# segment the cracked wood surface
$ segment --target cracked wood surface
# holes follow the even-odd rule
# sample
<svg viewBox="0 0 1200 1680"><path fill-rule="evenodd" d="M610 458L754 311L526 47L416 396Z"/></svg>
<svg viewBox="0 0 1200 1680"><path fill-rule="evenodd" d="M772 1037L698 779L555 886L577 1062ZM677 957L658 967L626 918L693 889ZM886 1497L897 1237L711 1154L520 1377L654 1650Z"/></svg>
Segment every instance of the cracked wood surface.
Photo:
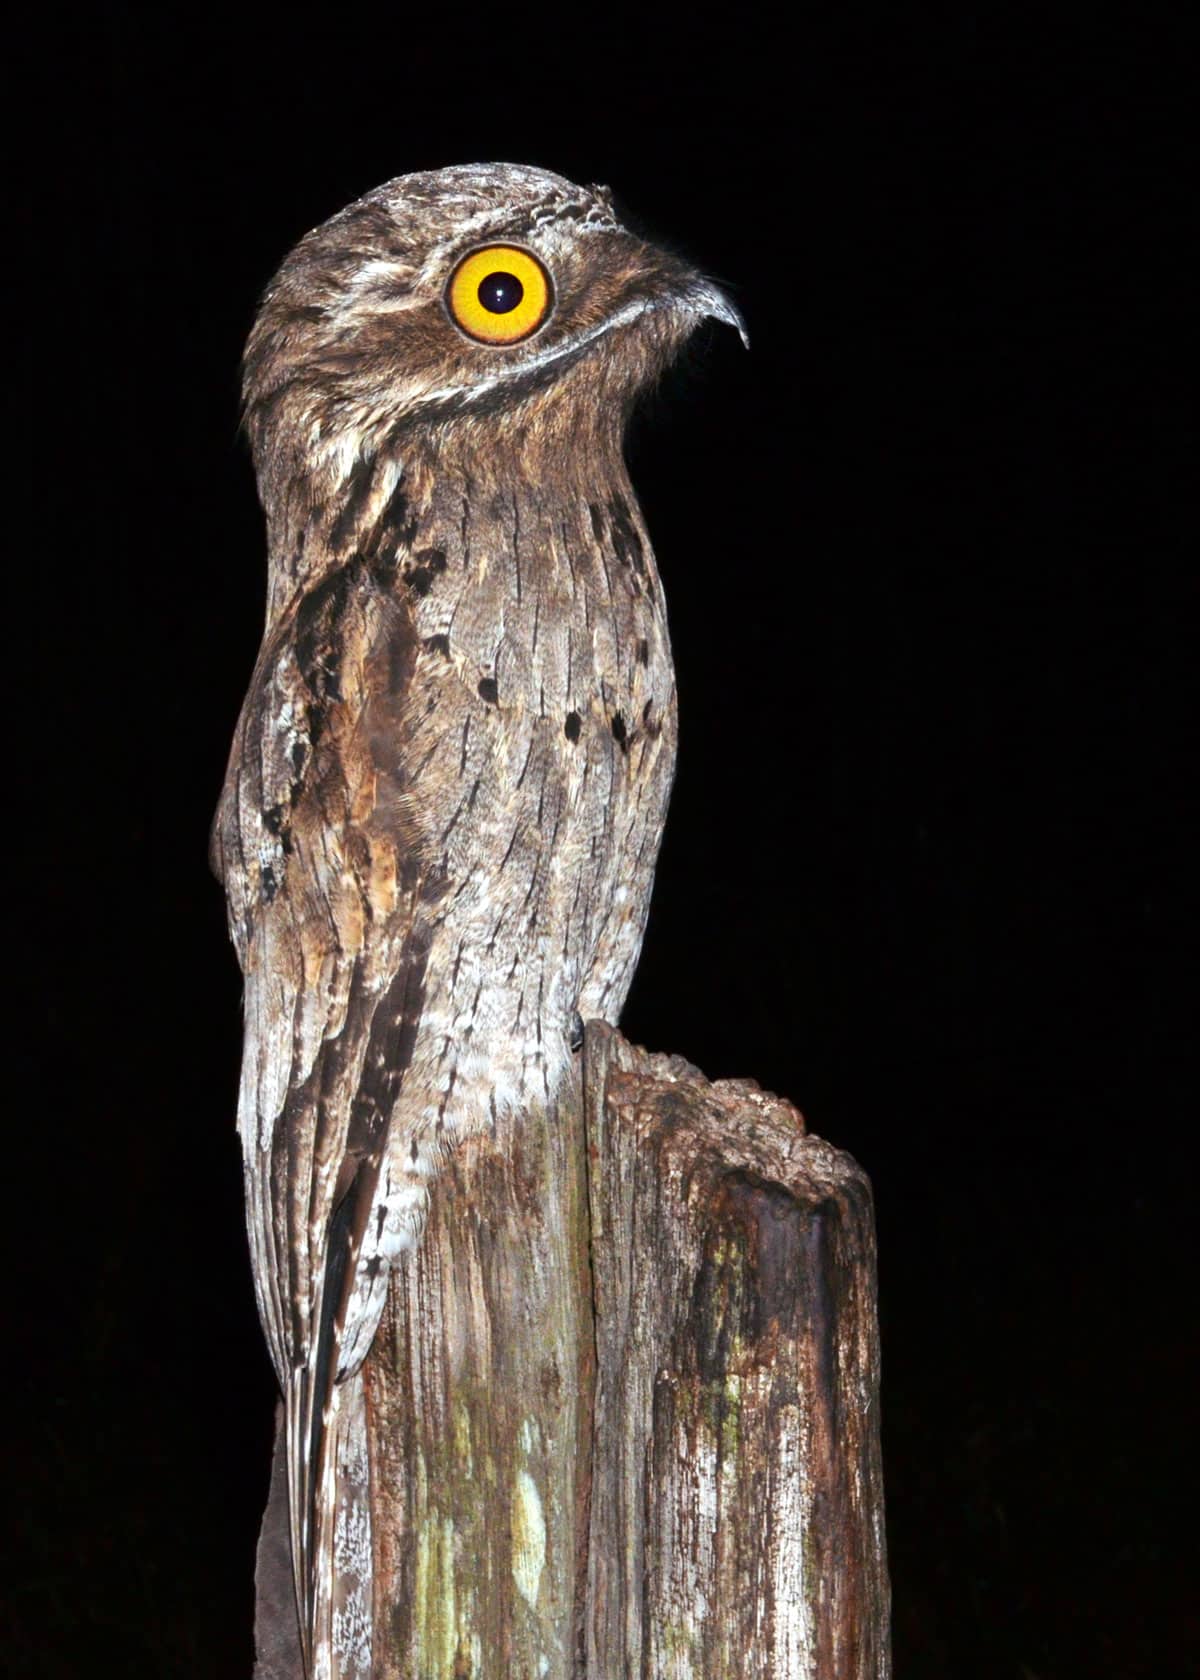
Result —
<svg viewBox="0 0 1200 1680"><path fill-rule="evenodd" d="M851 1158L805 1132L797 1110L746 1081L710 1082L681 1059L649 1055L593 1022L572 1082L552 1110L528 1115L507 1139L464 1144L435 1184L424 1242L396 1271L381 1332L364 1368L370 1457L376 1680L853 1680L887 1680L889 1608L880 1463L874 1237L869 1182ZM257 1680L299 1680L280 1540L276 1489L260 1543Z"/></svg>

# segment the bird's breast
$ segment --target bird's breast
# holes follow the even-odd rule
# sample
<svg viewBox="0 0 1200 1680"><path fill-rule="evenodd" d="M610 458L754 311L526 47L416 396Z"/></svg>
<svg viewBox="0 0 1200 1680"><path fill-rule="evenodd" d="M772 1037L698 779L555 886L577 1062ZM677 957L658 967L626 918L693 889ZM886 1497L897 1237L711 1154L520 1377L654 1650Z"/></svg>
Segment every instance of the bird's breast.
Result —
<svg viewBox="0 0 1200 1680"><path fill-rule="evenodd" d="M398 586L408 591L416 638L402 771L433 869L445 882L427 974L429 1052L469 1084L473 1068L505 1107L517 1107L546 1091L561 1072L579 1013L618 1017L640 944L673 767L675 732L674 684L662 591L648 543L628 496L618 492L555 504L538 498L497 498L488 511L435 504L420 526Z"/></svg>

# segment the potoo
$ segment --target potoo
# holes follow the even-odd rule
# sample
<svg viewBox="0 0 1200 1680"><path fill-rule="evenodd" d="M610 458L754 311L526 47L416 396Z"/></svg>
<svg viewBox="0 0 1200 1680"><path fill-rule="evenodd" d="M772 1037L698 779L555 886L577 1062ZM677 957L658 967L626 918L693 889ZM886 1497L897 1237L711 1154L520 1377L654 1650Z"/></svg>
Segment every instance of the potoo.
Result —
<svg viewBox="0 0 1200 1680"><path fill-rule="evenodd" d="M352 1378L373 1341L394 1257L419 1240L430 1179L453 1144L554 1096L588 1017L617 1023L640 948L674 763L675 694L662 588L621 454L629 408L705 315L742 327L730 302L689 266L624 230L606 193L527 166L482 165L408 175L379 188L301 239L268 288L245 350L245 416L268 530L269 593L265 635L235 736L212 846L244 979L245 1040L239 1111L251 1252L259 1309L285 1402L292 1549L305 1660L317 1676L337 1672L338 1592L331 1567L335 1498L327 1441L345 1407L362 1402Z"/></svg>

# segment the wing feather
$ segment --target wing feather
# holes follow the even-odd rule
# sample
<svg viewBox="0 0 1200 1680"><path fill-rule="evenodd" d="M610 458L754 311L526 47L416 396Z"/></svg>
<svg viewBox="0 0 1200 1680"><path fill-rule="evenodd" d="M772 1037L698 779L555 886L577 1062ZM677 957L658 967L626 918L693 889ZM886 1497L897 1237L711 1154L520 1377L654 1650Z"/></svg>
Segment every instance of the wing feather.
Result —
<svg viewBox="0 0 1200 1680"><path fill-rule="evenodd" d="M330 1477L325 1441L335 1382L352 1370L369 1346L383 1293L351 1290L357 1256L419 1023L431 914L440 889L424 854L424 836L404 775L408 698L416 644L408 610L358 556L319 583L285 615L264 644L241 717L214 831L212 859L227 888L231 929L245 976L245 1048L239 1108L251 1257L259 1309L286 1405L293 1550L303 1643L311 1662L316 1606L330 1597L317 1580L317 1560L332 1548Z"/></svg>

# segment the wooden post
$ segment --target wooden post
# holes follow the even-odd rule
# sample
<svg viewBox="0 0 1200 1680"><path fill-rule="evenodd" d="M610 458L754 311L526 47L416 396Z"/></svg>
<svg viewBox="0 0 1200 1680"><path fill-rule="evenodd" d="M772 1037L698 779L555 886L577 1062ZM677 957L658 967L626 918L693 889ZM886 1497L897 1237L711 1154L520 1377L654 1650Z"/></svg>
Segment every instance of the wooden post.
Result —
<svg viewBox="0 0 1200 1680"><path fill-rule="evenodd" d="M609 1027L591 1023L574 1081L551 1110L528 1116L509 1138L465 1145L436 1184L422 1247L395 1272L386 1317L365 1367L371 1471L370 1520L374 1559L374 1680L888 1680L889 1616L880 1461L874 1243L869 1183L851 1158L806 1133L797 1111L746 1081L709 1082L686 1062L636 1051ZM294 1641L278 1623L293 1613L279 1587L281 1512L276 1488L260 1546L257 1680L299 1680Z"/></svg>

